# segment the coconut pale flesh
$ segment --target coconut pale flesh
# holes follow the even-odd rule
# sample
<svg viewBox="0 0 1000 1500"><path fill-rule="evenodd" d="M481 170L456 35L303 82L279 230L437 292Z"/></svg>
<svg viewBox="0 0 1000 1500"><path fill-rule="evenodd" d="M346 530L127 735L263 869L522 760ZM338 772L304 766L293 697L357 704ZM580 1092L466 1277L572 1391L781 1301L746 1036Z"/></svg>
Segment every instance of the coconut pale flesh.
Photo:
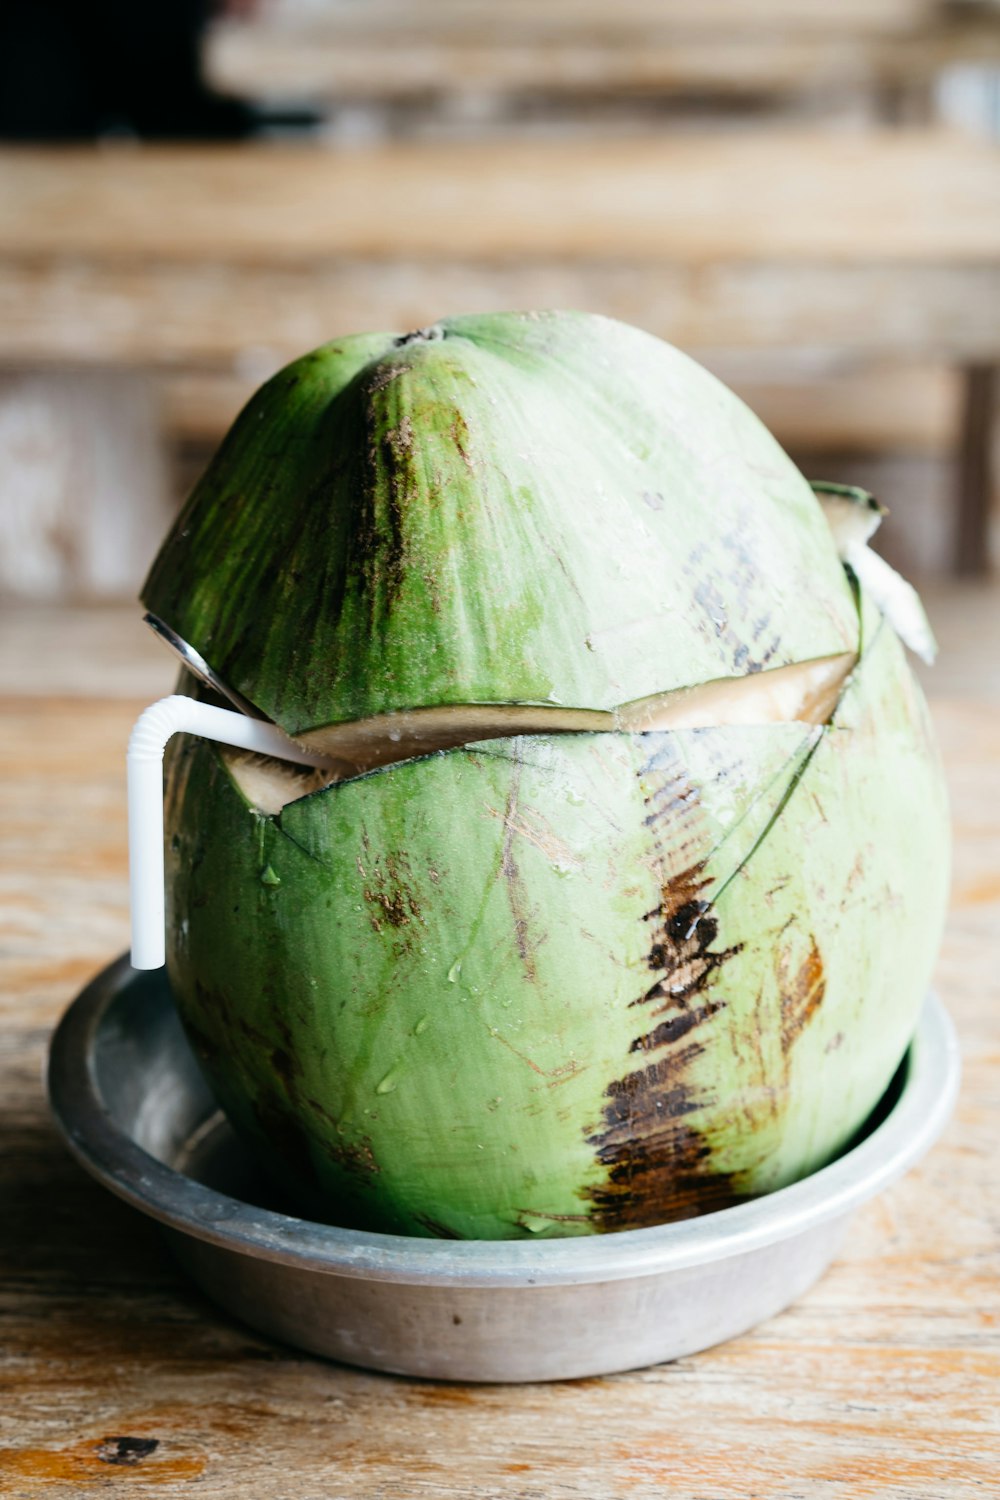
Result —
<svg viewBox="0 0 1000 1500"><path fill-rule="evenodd" d="M302 735L301 742L329 757L330 767L314 771L243 752L228 753L232 775L249 802L265 813L276 814L291 801L330 783L419 756L458 748L464 745L520 735L631 732L795 722L816 725L827 724L857 658L852 652L658 694L607 712L524 705L456 705L402 712L359 722L334 725Z"/></svg>
<svg viewBox="0 0 1000 1500"><path fill-rule="evenodd" d="M415 336L371 335L330 343L281 372L249 404L166 541L143 598L263 713L331 760L314 774L178 737L166 757L169 978L188 1033L227 1114L304 1212L328 1221L397 1233L482 1238L601 1233L705 1213L795 1180L833 1158L866 1123L912 1037L939 938L949 872L943 780L923 701L898 637L910 625L926 636L912 599L866 549L877 507L827 485L827 509L755 417L703 369L645 333L583 314L503 315L448 320Z"/></svg>

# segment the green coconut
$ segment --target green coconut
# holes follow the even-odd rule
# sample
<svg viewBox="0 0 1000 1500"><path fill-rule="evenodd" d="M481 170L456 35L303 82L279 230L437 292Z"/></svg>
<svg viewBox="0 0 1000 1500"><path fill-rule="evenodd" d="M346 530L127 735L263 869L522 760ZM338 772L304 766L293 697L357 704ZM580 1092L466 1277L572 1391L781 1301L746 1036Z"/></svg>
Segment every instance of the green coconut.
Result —
<svg viewBox="0 0 1000 1500"><path fill-rule="evenodd" d="M681 353L631 328L582 314L457 318L415 335L353 338L317 350L273 378L243 412L157 558L143 598L267 716L330 753L330 768L313 774L185 738L174 742L167 764L168 971L186 1026L229 1118L309 1214L335 1222L410 1234L486 1238L593 1233L649 1225L718 1208L796 1180L841 1152L878 1104L910 1040L938 944L947 887L947 819L941 774L922 699L892 622L866 588L858 538L848 567L817 498L765 429L732 394Z"/></svg>
<svg viewBox="0 0 1000 1500"><path fill-rule="evenodd" d="M602 710L675 688L856 649L855 605L819 507L802 477L750 411L688 357L647 334L606 319L574 313L458 318L403 338L367 335L324 346L273 377L241 414L154 564L142 597L233 686L292 734L388 712L455 704L532 704Z"/></svg>

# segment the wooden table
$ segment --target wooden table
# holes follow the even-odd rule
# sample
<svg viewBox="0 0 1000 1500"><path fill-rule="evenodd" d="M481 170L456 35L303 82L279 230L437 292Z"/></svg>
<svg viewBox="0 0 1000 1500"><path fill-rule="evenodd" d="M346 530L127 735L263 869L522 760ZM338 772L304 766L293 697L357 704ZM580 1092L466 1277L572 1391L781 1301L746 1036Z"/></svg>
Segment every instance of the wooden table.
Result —
<svg viewBox="0 0 1000 1500"><path fill-rule="evenodd" d="M858 1216L846 1250L821 1283L792 1309L735 1343L647 1371L547 1386L473 1388L378 1376L295 1355L228 1321L183 1280L149 1224L98 1188L71 1162L48 1121L39 1076L47 1036L58 1015L89 975L127 945L123 756L128 727L141 704L169 688L173 669L131 611L0 613L0 826L4 928L0 967L0 1493L16 1500L63 1500L141 1492L226 1500L729 1500L985 1497L1000 1493L998 1236L1000 1200L996 1155L1000 1118L1000 1001L996 957L1000 923L1000 595L980 588L931 600L944 649L933 705L952 783L956 837L954 904L937 980L960 1030L966 1071L958 1116L924 1165Z"/></svg>

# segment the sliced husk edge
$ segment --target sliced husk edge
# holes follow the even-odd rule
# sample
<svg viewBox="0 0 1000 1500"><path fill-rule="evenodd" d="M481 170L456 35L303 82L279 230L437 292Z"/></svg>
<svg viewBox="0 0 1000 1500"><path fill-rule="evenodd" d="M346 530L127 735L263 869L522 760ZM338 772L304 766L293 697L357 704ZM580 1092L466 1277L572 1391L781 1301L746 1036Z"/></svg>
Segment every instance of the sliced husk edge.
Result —
<svg viewBox="0 0 1000 1500"><path fill-rule="evenodd" d="M415 709L317 728L300 737L299 742L329 757L327 767L311 769L240 751L224 751L229 771L246 800L264 814L275 815L291 802L329 785L422 756L459 748L472 743L515 736L581 733L635 733L743 725L747 726L798 722L818 726L829 722L858 657L850 651L740 677L719 679L692 687L671 690L627 703L612 711L588 710L546 705L496 704L449 705Z"/></svg>

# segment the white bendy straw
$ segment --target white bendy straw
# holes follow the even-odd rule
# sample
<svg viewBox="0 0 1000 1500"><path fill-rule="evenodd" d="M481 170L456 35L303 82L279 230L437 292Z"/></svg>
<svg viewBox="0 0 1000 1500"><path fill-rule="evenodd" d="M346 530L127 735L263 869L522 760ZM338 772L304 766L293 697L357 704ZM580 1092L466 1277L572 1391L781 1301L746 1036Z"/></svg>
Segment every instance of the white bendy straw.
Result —
<svg viewBox="0 0 1000 1500"><path fill-rule="evenodd" d="M235 747L306 765L323 766L330 763L323 756L300 747L276 725L179 695L172 695L155 702L140 715L132 730L127 751L127 778L132 948L131 962L134 969L157 969L165 963L165 920L162 763L166 743L176 732L185 732Z"/></svg>

